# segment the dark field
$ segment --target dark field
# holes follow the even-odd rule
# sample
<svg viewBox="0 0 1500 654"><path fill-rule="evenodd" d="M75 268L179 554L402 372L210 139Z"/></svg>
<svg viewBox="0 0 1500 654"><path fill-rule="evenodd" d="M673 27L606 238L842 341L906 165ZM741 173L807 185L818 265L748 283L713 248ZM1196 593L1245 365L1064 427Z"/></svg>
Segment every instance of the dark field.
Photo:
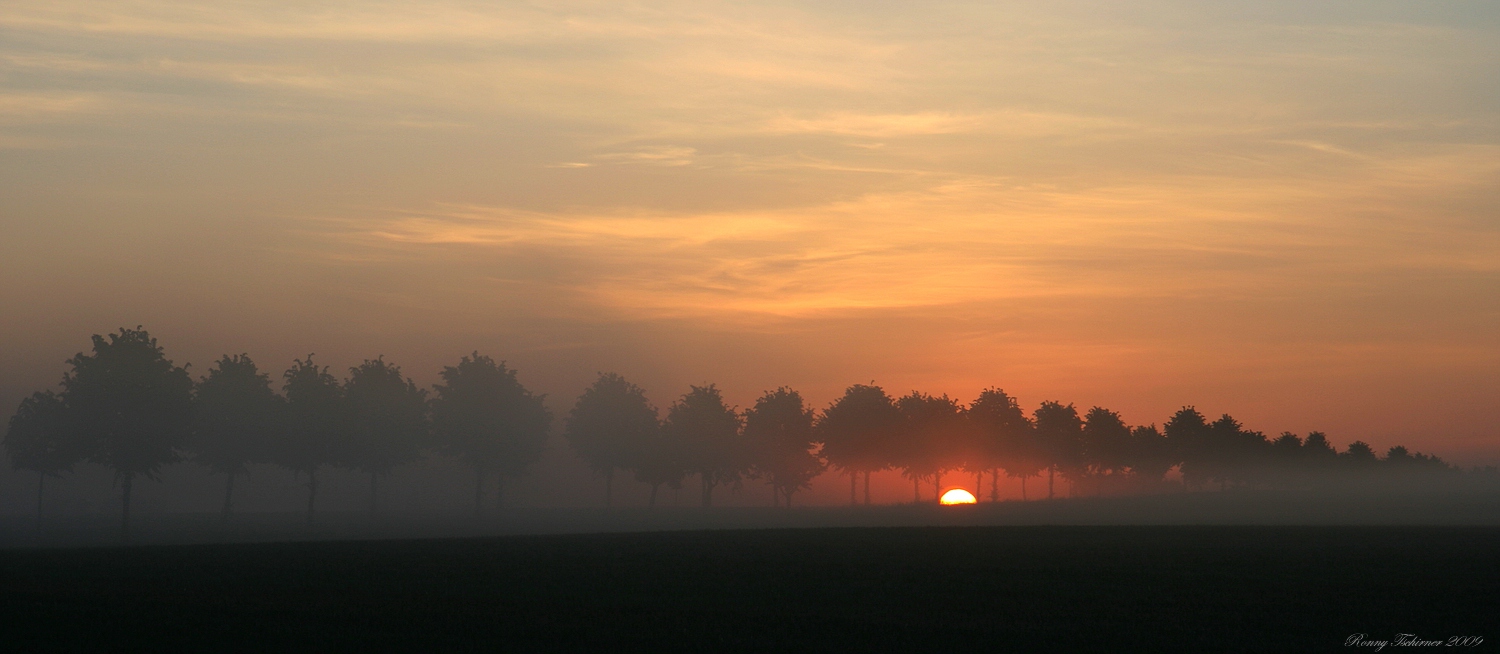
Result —
<svg viewBox="0 0 1500 654"><path fill-rule="evenodd" d="M1041 526L736 530L393 541L269 543L7 551L0 555L5 642L10 651L128 649L165 651L404 650L431 651L535 651L634 648L699 651L896 651L979 652L1039 650L1132 651L1374 651L1342 646L1354 632L1382 639L1409 632L1430 640L1469 635L1500 639L1500 529L1485 527L1045 527Z"/></svg>

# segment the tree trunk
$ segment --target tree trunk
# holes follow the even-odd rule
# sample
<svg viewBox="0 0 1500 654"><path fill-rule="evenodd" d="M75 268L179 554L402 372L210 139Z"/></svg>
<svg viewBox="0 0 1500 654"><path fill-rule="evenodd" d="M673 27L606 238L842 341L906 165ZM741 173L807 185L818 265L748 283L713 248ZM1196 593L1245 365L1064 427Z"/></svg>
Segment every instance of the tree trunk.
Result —
<svg viewBox="0 0 1500 654"><path fill-rule="evenodd" d="M849 473L850 475L850 500L851 506L857 505L857 483L859 472L851 470Z"/></svg>
<svg viewBox="0 0 1500 654"><path fill-rule="evenodd" d="M610 468L606 474L606 508L612 508L612 483L614 475L614 469Z"/></svg>
<svg viewBox="0 0 1500 654"><path fill-rule="evenodd" d="M655 505L659 487L661 483L653 483L651 493L648 502L648 507L654 507Z"/></svg>
<svg viewBox="0 0 1500 654"><path fill-rule="evenodd" d="M378 506L377 502L378 494L378 475L374 472L370 472L370 511L372 515L377 513Z"/></svg>
<svg viewBox="0 0 1500 654"><path fill-rule="evenodd" d="M921 502L920 497L920 479L913 477L914 491L914 504L918 504Z"/></svg>
<svg viewBox="0 0 1500 654"><path fill-rule="evenodd" d="M308 524L312 524L313 520L315 503L318 485L316 474L317 467L313 467L309 472L309 481L308 486L309 490L307 510L307 520Z"/></svg>
<svg viewBox="0 0 1500 654"><path fill-rule="evenodd" d="M474 516L479 517L482 512L482 495L484 476L483 466L475 465L475 476L476 482L474 496Z"/></svg>
<svg viewBox="0 0 1500 654"><path fill-rule="evenodd" d="M772 504L773 508L778 508L780 505L780 496L781 494L779 489L773 481L770 485L772 492Z"/></svg>
<svg viewBox="0 0 1500 654"><path fill-rule="evenodd" d="M790 488L785 491L785 507L789 509L792 507L792 497L795 491L795 489Z"/></svg>
<svg viewBox="0 0 1500 654"><path fill-rule="evenodd" d="M130 539L130 513L131 497L133 478L133 473L125 472L122 487L122 538L126 540Z"/></svg>
<svg viewBox="0 0 1500 654"><path fill-rule="evenodd" d="M37 512L36 523L38 531L42 527L43 517L43 495L46 473L40 472L39 477L37 500Z"/></svg>
<svg viewBox="0 0 1500 654"><path fill-rule="evenodd" d="M232 512L232 493L236 474L232 471L227 474L224 501L222 511L221 520L227 522Z"/></svg>
<svg viewBox="0 0 1500 654"><path fill-rule="evenodd" d="M976 472L976 486L974 494L977 502L982 496L982 491L983 471Z"/></svg>
<svg viewBox="0 0 1500 654"><path fill-rule="evenodd" d="M714 484L710 480L710 476L706 474L700 475L702 482L702 507L706 508L711 507L711 496Z"/></svg>
<svg viewBox="0 0 1500 654"><path fill-rule="evenodd" d="M998 502L998 480L999 468L991 469L991 487L990 498L992 502Z"/></svg>
<svg viewBox="0 0 1500 654"><path fill-rule="evenodd" d="M1023 501L1028 501L1027 490L1027 476L1022 476L1021 487L1023 494Z"/></svg>
<svg viewBox="0 0 1500 654"><path fill-rule="evenodd" d="M867 507L871 504L870 485L870 479L871 471L864 471L864 503Z"/></svg>
<svg viewBox="0 0 1500 654"><path fill-rule="evenodd" d="M935 503L941 503L941 497L942 493L941 488L941 480L942 476L941 472L935 472L933 476L934 482Z"/></svg>
<svg viewBox="0 0 1500 654"><path fill-rule="evenodd" d="M1054 497L1054 475L1055 467L1048 467L1048 492L1047 499L1052 500Z"/></svg>

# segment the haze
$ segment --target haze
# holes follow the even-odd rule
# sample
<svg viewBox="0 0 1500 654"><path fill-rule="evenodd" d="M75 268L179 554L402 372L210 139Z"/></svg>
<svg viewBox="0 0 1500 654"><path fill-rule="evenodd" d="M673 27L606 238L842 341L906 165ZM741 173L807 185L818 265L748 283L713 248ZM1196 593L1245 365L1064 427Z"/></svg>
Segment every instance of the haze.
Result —
<svg viewBox="0 0 1500 654"><path fill-rule="evenodd" d="M1500 463L1500 438L1493 417L1500 386L1500 6L1487 2L1295 2L805 3L83 3L6 3L0 21L0 406L54 384L89 335L142 324L198 376L218 354L248 352L274 374L310 351L337 371L380 354L423 384L474 349L506 361L561 415L598 371L619 371L664 407L694 384L715 382L742 408L765 390L790 384L821 408L855 382L973 399L983 387L1002 386L1030 409L1047 399L1119 410L1130 423L1160 423L1185 404L1268 433L1323 431L1337 444L1405 445L1465 466Z"/></svg>

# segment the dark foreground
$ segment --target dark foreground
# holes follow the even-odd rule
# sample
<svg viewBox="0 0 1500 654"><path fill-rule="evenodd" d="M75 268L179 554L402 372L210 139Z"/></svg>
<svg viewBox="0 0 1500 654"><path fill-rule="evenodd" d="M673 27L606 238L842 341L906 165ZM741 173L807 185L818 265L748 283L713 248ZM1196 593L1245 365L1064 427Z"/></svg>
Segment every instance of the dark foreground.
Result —
<svg viewBox="0 0 1500 654"><path fill-rule="evenodd" d="M0 551L4 648L11 651L129 649L164 651L555 651L559 650L810 651L1374 651L1374 647L1343 647L1352 633L1380 641L1407 632L1432 641L1472 635L1500 640L1500 529L1488 527L1155 527L928 527L671 532L430 540L168 546ZM1393 651L1434 651L1425 647L1400 647Z"/></svg>

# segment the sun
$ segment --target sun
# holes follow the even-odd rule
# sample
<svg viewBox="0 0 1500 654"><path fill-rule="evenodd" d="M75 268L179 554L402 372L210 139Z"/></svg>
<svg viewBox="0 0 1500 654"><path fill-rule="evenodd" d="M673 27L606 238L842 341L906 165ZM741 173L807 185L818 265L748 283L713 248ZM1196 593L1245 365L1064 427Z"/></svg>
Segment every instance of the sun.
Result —
<svg viewBox="0 0 1500 654"><path fill-rule="evenodd" d="M942 505L975 504L977 500L973 494L966 490L961 488L952 488L941 495L940 502Z"/></svg>

